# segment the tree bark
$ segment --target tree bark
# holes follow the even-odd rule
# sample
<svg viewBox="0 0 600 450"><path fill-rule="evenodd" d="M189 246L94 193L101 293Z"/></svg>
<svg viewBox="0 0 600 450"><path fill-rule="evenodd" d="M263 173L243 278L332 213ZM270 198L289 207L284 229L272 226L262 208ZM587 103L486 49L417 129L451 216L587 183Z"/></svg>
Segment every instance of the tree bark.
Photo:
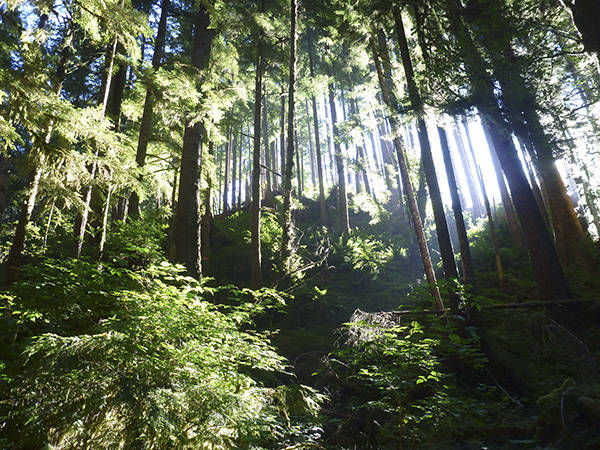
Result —
<svg viewBox="0 0 600 450"><path fill-rule="evenodd" d="M8 193L9 171L9 160L4 154L0 154L0 230L2 226L2 220L3 216L8 204Z"/></svg>
<svg viewBox="0 0 600 450"><path fill-rule="evenodd" d="M232 160L231 175L232 181L231 194L231 205L234 210L237 205L237 176L238 158L241 158L242 148L242 140L240 139L237 145L233 147L232 152ZM237 136L237 133L233 130L233 134ZM212 146L212 140L210 144Z"/></svg>
<svg viewBox="0 0 600 450"><path fill-rule="evenodd" d="M45 250L47 247L47 242L51 225L55 208L56 202L56 197L52 199L52 201L44 234L42 246Z"/></svg>
<svg viewBox="0 0 600 450"><path fill-rule="evenodd" d="M333 128L333 139L335 155L335 160L338 178L338 218L340 230L343 234L348 234L350 230L347 199L347 193L346 178L343 158L337 121L337 115L333 88L330 83L329 88L329 103L331 120Z"/></svg>
<svg viewBox="0 0 600 450"><path fill-rule="evenodd" d="M35 167L30 174L27 190L26 199L20 211L14 238L7 257L6 264L5 281L7 285L17 280L18 268L21 266L22 254L24 247L26 232L33 210L45 161L45 157L43 153L39 153L39 161L36 161Z"/></svg>
<svg viewBox="0 0 600 450"><path fill-rule="evenodd" d="M312 131L310 121L310 116L308 103L308 99L306 99L305 104L305 109L307 120L307 129L309 149L310 167L311 177L311 181L313 188L317 185L316 180L315 153L314 150Z"/></svg>
<svg viewBox="0 0 600 450"><path fill-rule="evenodd" d="M438 126L438 131L446 172L450 192L452 201L452 206L456 227L461 257L461 261L463 270L463 279L464 283L474 286L475 282L474 277L474 272L466 229L461 204L459 197L457 184L446 133L444 129Z"/></svg>
<svg viewBox="0 0 600 450"><path fill-rule="evenodd" d="M542 182L542 188L544 192L544 198L548 203L551 220L556 239L556 246L559 257L564 264L589 270L593 264L584 230L579 221L572 202L568 194L563 180L556 166L555 160L551 157L539 157L535 160Z"/></svg>
<svg viewBox="0 0 600 450"><path fill-rule="evenodd" d="M112 131L119 132L121 128L121 112L127 78L127 65L122 65L117 72L111 84L106 112L108 117L113 121ZM100 260L103 256L104 246L107 238L108 230L108 219L111 201L114 190L114 186L112 185L113 169L110 168L104 202L104 208L102 213L100 226L101 232L99 242L99 250ZM97 221L101 217L97 212L95 220ZM117 51L121 53L125 50L121 47ZM97 192L98 197L101 197L99 192Z"/></svg>
<svg viewBox="0 0 600 450"><path fill-rule="evenodd" d="M284 176L286 166L285 161L285 155L286 151L285 142L285 94L283 80L284 76L282 75L281 89L280 102L280 158L282 177ZM283 178L282 181L283 184Z"/></svg>
<svg viewBox="0 0 600 450"><path fill-rule="evenodd" d="M286 274L291 268L290 260L291 252L292 228L291 205L293 168L294 162L295 108L296 70L296 55L297 33L296 29L297 9L297 5L296 0L290 0L290 50L288 104L287 147L285 158L285 170L283 174L283 203L281 223L282 225L281 260L282 268Z"/></svg>
<svg viewBox="0 0 600 450"><path fill-rule="evenodd" d="M367 167L368 163L363 146L357 146L358 158L361 169L363 180L367 194L371 196L373 193L371 189L369 178L367 171Z"/></svg>
<svg viewBox="0 0 600 450"><path fill-rule="evenodd" d="M296 158L297 176L297 195L298 199L302 198L303 192L303 161L301 149L299 145L297 129L295 124L294 139L296 152L295 153Z"/></svg>
<svg viewBox="0 0 600 450"><path fill-rule="evenodd" d="M202 122L198 122L191 124L187 124L184 132L181 161L179 185L179 192L175 225L175 261L185 266L189 276L200 278L202 273L201 265L200 230L200 181L202 148L204 129ZM204 5L200 4L195 26L191 63L195 68L205 68L209 62L213 33L209 28L210 20L208 13Z"/></svg>
<svg viewBox="0 0 600 450"><path fill-rule="evenodd" d="M223 212L226 213L229 211L229 201L228 197L230 180L229 177L231 170L231 157L232 147L236 144L234 134L232 132L230 126L228 133L228 141L226 147L225 157L224 162L224 174L223 201Z"/></svg>
<svg viewBox="0 0 600 450"><path fill-rule="evenodd" d="M538 111L539 107L535 92L524 77L524 61L515 53L511 45L511 28L501 24L503 16L509 14L505 5L501 3L494 9L483 9L471 4L474 20L481 20L485 23L491 23L492 27L479 27L480 40L489 53L494 75L502 90L502 101L508 119L515 133L527 147L538 173L542 187L543 197L547 204L550 214L551 224L555 234L557 252L563 264L572 265L582 268L589 268L592 262L584 231L579 221L562 179L555 165L553 143L541 122ZM600 6L593 9L590 2L585 8L591 14L600 14ZM575 6L580 6L589 0L577 0ZM600 31L600 26L595 25L596 31Z"/></svg>
<svg viewBox="0 0 600 450"><path fill-rule="evenodd" d="M180 166L176 160L173 175L172 183L171 200L171 216L169 221L168 242L167 246L168 250L168 255L169 261L174 262L175 260L175 239L174 239L177 202L179 170Z"/></svg>
<svg viewBox="0 0 600 450"><path fill-rule="evenodd" d="M203 273L210 273L212 233L214 222L212 199L213 183L214 183L212 170L205 170L206 183L206 187L203 192L203 214L201 218L201 254L203 259L202 264ZM208 151L206 156L209 160L209 166L212 166L214 159L214 144L211 139L208 143ZM234 148L234 156L235 154L235 146ZM232 195L232 203L234 197ZM235 183L232 184L235 188ZM235 175L235 170L233 172Z"/></svg>
<svg viewBox="0 0 600 450"><path fill-rule="evenodd" d="M332 150L333 143L334 139L333 126L329 126L332 122L330 115L330 108L328 105L328 98L326 94L324 94L323 99L323 106L325 111L326 117L325 124L327 132L327 162L330 169L325 172L329 174L329 177L333 186L337 183L336 174L336 166L334 162L334 150Z"/></svg>
<svg viewBox="0 0 600 450"><path fill-rule="evenodd" d="M471 166L468 155L467 155L457 120L455 117L454 122L453 134L456 142L461 163L467 182L467 186L472 203L474 219L483 216L483 209Z"/></svg>
<svg viewBox="0 0 600 450"><path fill-rule="evenodd" d="M548 205L542 192L543 188L543 180L535 174L532 164L530 164L528 157L528 151L525 147L524 143L520 140L521 150L521 158L525 165L526 171L526 175L528 175L530 185L547 228L553 235L554 233L548 214Z"/></svg>
<svg viewBox="0 0 600 450"><path fill-rule="evenodd" d="M240 208L241 206L242 191L243 169L244 141L241 136L239 137L240 143L239 150L238 173L238 190L237 207Z"/></svg>
<svg viewBox="0 0 600 450"><path fill-rule="evenodd" d="M321 152L320 135L317 104L314 95L312 95L311 100L312 106L313 124L315 132L315 148L316 154L317 174L319 186L319 199L320 217L321 225L325 227L327 226L327 212L324 187L323 166L323 160ZM309 63L310 77L314 80L314 50L311 31L308 35Z"/></svg>
<svg viewBox="0 0 600 450"><path fill-rule="evenodd" d="M273 167L270 156L271 156L269 147L268 126L268 120L267 99L266 94L267 93L263 92L263 96L262 117L262 136L264 143L264 154L265 164L268 169L271 169L265 171L266 185L266 198L270 199L272 196L273 187L274 183L274 178L272 174Z"/></svg>
<svg viewBox="0 0 600 450"><path fill-rule="evenodd" d="M499 121L499 115L497 111L493 120L488 114L494 112L490 107L488 113L484 113L482 120L488 124L501 166L507 178L515 208L522 226L541 298L548 300L571 298L571 293L552 241L534 196L529 186L510 136L507 132L502 132L499 127L492 124L492 120Z"/></svg>
<svg viewBox="0 0 600 450"><path fill-rule="evenodd" d="M513 202L507 188L503 172L497 154L493 140L491 136L491 132L488 128L488 125L481 119L482 125L488 146L494 169L500 193L505 216L513 245L518 248L523 248L525 245L521 232L521 228L513 206Z"/></svg>
<svg viewBox="0 0 600 450"><path fill-rule="evenodd" d="M264 68L262 34L261 32L256 50L256 62L254 112L253 145L252 172L252 192L251 215L251 284L252 288L258 288L262 280L261 251L261 243L260 234L261 226L260 222L261 218L261 133L263 130L261 126L262 112L263 103L262 98L263 84L263 72ZM263 2L261 2L261 12L263 8Z"/></svg>

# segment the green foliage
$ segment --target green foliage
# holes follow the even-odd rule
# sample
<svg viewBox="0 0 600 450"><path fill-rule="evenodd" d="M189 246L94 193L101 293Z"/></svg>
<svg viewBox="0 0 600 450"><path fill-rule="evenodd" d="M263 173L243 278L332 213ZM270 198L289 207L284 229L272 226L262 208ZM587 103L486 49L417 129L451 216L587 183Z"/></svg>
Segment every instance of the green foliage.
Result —
<svg viewBox="0 0 600 450"><path fill-rule="evenodd" d="M209 273L220 279L230 281L234 283L241 284L249 279L249 267L247 263L250 257L250 243L251 239L250 224L251 217L248 211L241 210L223 219L216 222L215 237L215 245L209 257L210 265ZM263 269L267 274L278 269L279 250L281 238L281 228L276 211L269 208L264 208L261 217L261 245Z"/></svg>
<svg viewBox="0 0 600 450"><path fill-rule="evenodd" d="M465 372L482 369L487 362L479 349L479 340L472 329L467 337L458 332L453 326L436 322L412 322L408 325L382 327L364 322L353 323L349 327L366 327L376 332L371 339L363 340L337 352L336 356L346 366L346 381L360 388L352 403L354 414L378 421L376 442L379 448L424 448L457 439L491 423L490 410L479 395L468 397L461 394L454 375L457 365ZM493 394L489 387L480 385L480 396Z"/></svg>
<svg viewBox="0 0 600 450"><path fill-rule="evenodd" d="M119 221L114 224L105 247L105 260L110 261L113 266L131 268L146 267L160 262L163 258L163 250L166 246L165 242L168 228L167 221L160 217L146 217L142 219L129 220L125 222Z"/></svg>
<svg viewBox="0 0 600 450"><path fill-rule="evenodd" d="M353 230L348 238L344 243L342 249L343 255L345 262L351 265L354 270L367 274L372 277L376 278L384 265L390 262L394 255L392 248L380 241L371 238L357 230Z"/></svg>
<svg viewBox="0 0 600 450"><path fill-rule="evenodd" d="M246 447L252 442L269 442L285 434L287 425L295 416L316 413L319 395L307 388L298 388L299 397L286 403L287 391L275 380L286 371L285 360L270 347L268 335L251 330L252 318L273 303L281 305L283 300L274 290L240 291L233 287L213 288L181 275L182 269L163 263L134 271L112 267L101 268L82 261L60 261L45 259L25 269L25 279L3 293L2 309L3 341L11 350L3 356L9 368L2 367L2 379L11 378L2 394L4 406L0 410L16 443L45 442L57 448L72 448L84 442L96 448L112 448L116 446L152 448L213 446L219 448ZM230 305L221 307L207 301L217 296L230 298Z"/></svg>

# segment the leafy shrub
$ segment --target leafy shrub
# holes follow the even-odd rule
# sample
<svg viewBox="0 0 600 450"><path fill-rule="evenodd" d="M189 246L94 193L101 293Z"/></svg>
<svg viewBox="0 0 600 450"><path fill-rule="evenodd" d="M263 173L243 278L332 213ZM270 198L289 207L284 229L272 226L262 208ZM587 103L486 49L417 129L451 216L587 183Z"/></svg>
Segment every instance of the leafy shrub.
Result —
<svg viewBox="0 0 600 450"><path fill-rule="evenodd" d="M363 234L358 230L354 230L344 244L342 250L345 262L351 265L354 270L359 271L375 279L384 265L390 262L394 255L394 253L391 247L378 240L373 239Z"/></svg>
<svg viewBox="0 0 600 450"><path fill-rule="evenodd" d="M48 259L42 264L27 269L25 279L3 294L7 300L2 312L2 320L10 324L11 332L2 337L9 344L15 332L19 337L10 349L23 348L21 355L3 355L12 380L3 387L0 419L16 445L25 447L50 445L54 448L162 448L184 447L241 448L256 444L268 445L288 432L291 417L316 414L319 396L309 388L282 386L278 379L286 370L285 362L270 345L268 335L251 330L252 315L284 300L273 290L241 291L232 286L212 287L181 275L182 268L163 263L136 271L105 267L101 269L81 261L56 262ZM207 301L217 295L234 297L227 306L219 306ZM301 392L289 404L284 401L286 389ZM240 304L239 300L249 296L255 301Z"/></svg>
<svg viewBox="0 0 600 450"><path fill-rule="evenodd" d="M356 387L352 408L355 415L377 423L376 448L433 448L430 439L438 445L445 440L449 441L466 433L469 426L476 428L481 425L488 412L482 402L459 396L450 363L456 366L457 360L476 370L482 368L486 361L479 349L477 335L460 336L451 325L444 325L433 319L433 323L421 323L414 321L407 325L389 326L364 335L372 338L362 340L337 352L336 356L345 368L347 382ZM350 325L371 328L375 325L364 322Z"/></svg>
<svg viewBox="0 0 600 450"><path fill-rule="evenodd" d="M155 217L148 217L141 219L115 222L109 234L104 251L104 259L111 262L113 266L132 268L148 267L149 265L159 263L163 258L163 250L166 246L165 242L168 226L165 220Z"/></svg>

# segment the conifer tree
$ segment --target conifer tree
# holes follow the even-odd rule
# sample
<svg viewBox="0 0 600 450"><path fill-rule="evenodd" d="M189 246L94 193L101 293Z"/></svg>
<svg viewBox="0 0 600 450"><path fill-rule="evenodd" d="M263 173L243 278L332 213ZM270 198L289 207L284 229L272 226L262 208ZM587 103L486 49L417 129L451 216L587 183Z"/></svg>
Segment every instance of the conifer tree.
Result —
<svg viewBox="0 0 600 450"><path fill-rule="evenodd" d="M183 140L179 181L179 191L174 229L175 262L184 264L190 276L198 277L202 274L200 249L200 181L202 150L205 137L205 130L202 122L197 120L195 122L186 124ZM194 68L202 70L207 68L210 55L213 36L213 31L209 28L210 24L209 13L205 5L200 4L198 10L194 27L193 43L191 57L191 63Z"/></svg>
<svg viewBox="0 0 600 450"><path fill-rule="evenodd" d="M291 242L293 238L291 208L293 167L294 163L294 152L299 150L294 148L295 140L295 126L296 122L295 115L296 73L296 56L297 35L296 24L298 11L296 0L290 0L290 47L288 97L287 147L285 154L285 169L283 173L283 203L281 217L282 232L281 251L281 261L284 271L290 270Z"/></svg>
<svg viewBox="0 0 600 450"><path fill-rule="evenodd" d="M151 136L154 110L155 95L150 83L146 89L145 99L138 138L136 157L136 162L139 168L143 168L146 161L148 143ZM159 20L158 28L154 44L154 51L152 59L152 67L153 71L157 71L161 64L164 52L167 35L167 21L169 13L170 4L170 0L161 0L161 12ZM140 212L140 202L138 193L134 190L131 194L129 208L129 214L133 217L138 217Z"/></svg>

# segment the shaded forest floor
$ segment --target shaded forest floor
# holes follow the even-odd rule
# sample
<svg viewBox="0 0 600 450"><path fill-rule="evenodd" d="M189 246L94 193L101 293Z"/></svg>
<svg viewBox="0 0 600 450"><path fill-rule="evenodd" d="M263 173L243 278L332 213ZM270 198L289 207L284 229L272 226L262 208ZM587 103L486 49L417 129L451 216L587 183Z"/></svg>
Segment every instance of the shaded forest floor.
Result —
<svg viewBox="0 0 600 450"><path fill-rule="evenodd" d="M572 269L567 273L577 297L593 299L587 303L544 308L482 309L487 306L535 301L535 286L525 250L511 248L508 233L501 216L499 222L505 278L502 284L498 284L493 252L484 224L475 225L471 230L478 296L468 295L477 316L464 330L430 316L407 314L386 322L385 315L369 314L388 311L430 308L429 299L424 287L415 281L421 278L420 262L403 230L397 213L377 212L384 215L373 221L374 214L352 213L353 232L349 240L332 242L326 265L310 270L290 285L283 282L294 298L283 312L269 314L258 326L277 331L272 342L292 364L297 381L327 393L329 400L322 410L318 443L328 448L600 448L600 384L597 377L600 352L600 282L588 273ZM385 327L401 327L401 334L415 326L421 329L418 340L429 342L419 350L425 354L421 360L391 361L389 357L405 346L393 339L374 351L372 342L361 341L360 333L348 327L350 320L381 320ZM306 200L296 216L297 233L302 235L299 254L324 254L322 236L315 235L318 204ZM245 247L233 234L247 218L243 211L217 221L214 251L225 261ZM218 263L217 279L244 283L244 267ZM416 381L422 376L417 368L431 364L430 356L435 354L435 374L430 387ZM441 285L443 293L453 287Z"/></svg>

